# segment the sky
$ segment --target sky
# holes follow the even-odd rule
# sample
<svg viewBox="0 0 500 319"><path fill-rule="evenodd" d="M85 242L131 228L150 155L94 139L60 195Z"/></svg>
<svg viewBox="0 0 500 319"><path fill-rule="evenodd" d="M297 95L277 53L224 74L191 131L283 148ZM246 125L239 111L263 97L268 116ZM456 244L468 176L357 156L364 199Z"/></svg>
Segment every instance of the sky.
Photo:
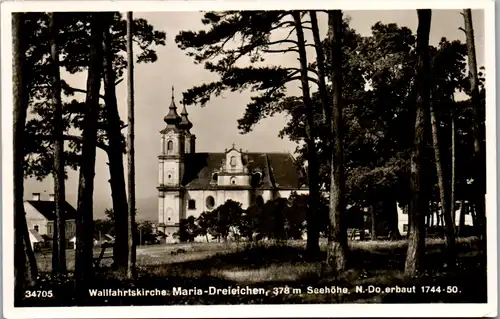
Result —
<svg viewBox="0 0 500 319"><path fill-rule="evenodd" d="M146 19L156 29L167 33L166 46L155 47L159 60L152 64L135 64L135 108L136 192L138 219L156 220L157 199L158 161L157 157L160 149L160 132L165 126L163 118L167 113L171 98L171 87L174 86L177 106L182 92L194 86L216 80L213 74L205 70L202 65L195 65L192 58L187 56L185 52L178 48L174 40L179 31L199 30L204 27L201 23L202 14L198 12L135 12L133 17ZM221 97L211 99L205 107L195 106L188 106L189 118L194 125L190 132L197 136L196 149L200 152L222 152L234 143L235 147L254 152L294 152L296 144L286 139L280 139L277 134L287 121L285 117L280 115L264 120L257 124L252 132L242 135L237 128L237 121L244 113L245 107L250 100L251 92L224 93ZM371 26L380 21L384 23L393 23L410 28L415 34L418 22L415 10L372 10L368 11L344 11L351 19L350 26L363 36L371 35ZM433 10L430 38L430 45L437 45L442 37L452 40L457 39L465 43L465 34L458 28L463 26L463 18L459 10ZM107 155L102 150L97 151L94 199L94 218L103 218L105 208L112 208L108 179ZM480 10L472 10L478 65L484 65L484 13ZM42 199L54 191L52 177L41 182L30 179L25 182L25 198L29 200L33 192L42 193ZM78 173L70 170L66 183L67 201L76 207L78 184ZM270 64L298 66L297 55L292 54L272 54L265 61ZM125 80L116 87L121 120L126 121L127 111L126 97L127 89ZM63 72L62 77L75 88L84 88L86 84L86 72L71 76ZM326 36L327 24L325 14L319 14L320 33ZM300 94L298 83L288 86L288 94L293 95ZM312 41L312 34L306 30L306 40ZM314 57L314 53L309 50L308 55L311 61Z"/></svg>

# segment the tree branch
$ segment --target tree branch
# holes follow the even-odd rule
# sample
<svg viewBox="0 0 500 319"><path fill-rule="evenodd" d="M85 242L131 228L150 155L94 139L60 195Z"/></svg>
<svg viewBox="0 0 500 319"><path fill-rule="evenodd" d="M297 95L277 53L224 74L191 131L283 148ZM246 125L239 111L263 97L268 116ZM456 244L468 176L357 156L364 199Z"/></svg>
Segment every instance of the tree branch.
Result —
<svg viewBox="0 0 500 319"><path fill-rule="evenodd" d="M294 52L298 53L298 51L297 49L289 48L288 49L278 50L267 49L263 49L262 52L267 53L287 53Z"/></svg>
<svg viewBox="0 0 500 319"><path fill-rule="evenodd" d="M51 141L55 141L56 137L52 135L35 135L31 137L36 140ZM83 143L83 138L79 136L69 135L63 135L63 139L66 141L71 141L79 143ZM96 146L106 152L110 151L109 150L109 146L103 143L99 142L97 142Z"/></svg>
<svg viewBox="0 0 500 319"><path fill-rule="evenodd" d="M314 74L318 76L318 71L313 68L309 67L308 70L308 71L313 73ZM299 68L295 68L291 67L288 69L293 70L297 72L300 72L300 69Z"/></svg>
<svg viewBox="0 0 500 319"><path fill-rule="evenodd" d="M318 85L319 85L319 81L316 79L309 77L308 76L308 81L310 81ZM301 80L301 76L295 76L291 78L290 77L289 81L300 80Z"/></svg>
<svg viewBox="0 0 500 319"><path fill-rule="evenodd" d="M266 45L273 45L285 43L291 43L297 45L298 45L298 42L294 40L291 40L286 39L282 40L274 41L266 43Z"/></svg>
<svg viewBox="0 0 500 319"><path fill-rule="evenodd" d="M71 92L76 93L74 92L80 93L87 94L87 91L83 89L75 88L74 88L70 86L65 86L64 89ZM102 95L100 95L98 96L102 99L104 99L106 98Z"/></svg>

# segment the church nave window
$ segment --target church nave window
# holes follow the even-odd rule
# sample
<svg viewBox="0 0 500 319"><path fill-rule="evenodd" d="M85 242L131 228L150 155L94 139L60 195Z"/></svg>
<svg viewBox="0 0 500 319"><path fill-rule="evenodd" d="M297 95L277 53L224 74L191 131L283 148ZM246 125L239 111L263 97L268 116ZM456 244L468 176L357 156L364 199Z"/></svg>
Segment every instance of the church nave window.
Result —
<svg viewBox="0 0 500 319"><path fill-rule="evenodd" d="M192 199L188 201L188 209L192 210L196 209L196 201Z"/></svg>
<svg viewBox="0 0 500 319"><path fill-rule="evenodd" d="M215 205L215 201L213 197L212 196L208 196L206 199L206 206L208 209L212 209Z"/></svg>

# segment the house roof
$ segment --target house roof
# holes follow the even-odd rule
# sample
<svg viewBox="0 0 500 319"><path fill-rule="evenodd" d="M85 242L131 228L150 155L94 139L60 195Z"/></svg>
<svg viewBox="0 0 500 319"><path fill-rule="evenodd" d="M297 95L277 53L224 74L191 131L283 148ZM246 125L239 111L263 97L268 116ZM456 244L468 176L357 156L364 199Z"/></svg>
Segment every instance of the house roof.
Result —
<svg viewBox="0 0 500 319"><path fill-rule="evenodd" d="M36 242L44 242L44 240L42 236L35 230L34 229L30 229L28 230L31 235L35 238Z"/></svg>
<svg viewBox="0 0 500 319"><path fill-rule="evenodd" d="M289 153L242 153L243 159L250 173L259 172L262 174L261 183L254 185L255 188L268 189L276 188L281 189L300 189L303 182L301 169ZM219 172L223 161L226 157L226 153L194 153L190 154L185 154L185 169L182 184L186 189L216 189L219 187L211 181L213 173Z"/></svg>
<svg viewBox="0 0 500 319"><path fill-rule="evenodd" d="M47 219L53 221L55 218L55 201L45 201L41 200L39 201L31 200L26 201L31 205ZM77 215L77 211L69 203L65 202L64 209L64 216L66 220L76 219Z"/></svg>

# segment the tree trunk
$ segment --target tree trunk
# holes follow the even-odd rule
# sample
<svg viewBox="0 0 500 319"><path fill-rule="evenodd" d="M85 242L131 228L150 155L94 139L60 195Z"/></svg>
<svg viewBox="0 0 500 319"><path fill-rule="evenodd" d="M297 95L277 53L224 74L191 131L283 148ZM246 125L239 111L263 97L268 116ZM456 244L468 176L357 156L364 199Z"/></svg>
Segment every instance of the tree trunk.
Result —
<svg viewBox="0 0 500 319"><path fill-rule="evenodd" d="M65 179L64 144L64 129L63 125L61 93L61 85L59 63L59 52L57 44L58 27L57 24L57 13L49 13L49 21L51 33L50 41L53 72L52 97L54 108L54 135L55 139L54 144L54 171L53 175L54 179L55 213L53 243L53 251L52 270L53 274L66 274L66 255L65 214L64 209L66 200L65 197Z"/></svg>
<svg viewBox="0 0 500 319"><path fill-rule="evenodd" d="M128 264L128 208L125 179L123 156L125 149L125 142L121 133L120 120L117 103L115 80L116 76L113 67L114 55L111 48L112 42L109 29L113 20L113 13L109 13L107 17L109 19L104 30L104 53L105 57L104 62L104 88L107 122L106 131L109 142L108 155L111 192L113 205L115 229L115 243L113 247L113 251L115 266L119 268L126 269Z"/></svg>
<svg viewBox="0 0 500 319"><path fill-rule="evenodd" d="M398 224L398 211L397 206L398 204L394 200L386 199L382 201L382 207L384 211L385 212L389 212L387 215L390 235L390 239L393 240L397 240L401 238L401 235L399 231Z"/></svg>
<svg viewBox="0 0 500 319"><path fill-rule="evenodd" d="M432 99L429 104L429 109L431 122L432 136L435 159L436 170L437 174L441 206L441 212L440 217L444 219L444 223L446 239L447 257L449 265L454 265L455 253L455 229L452 216L452 212L450 210L448 199L447 197L448 193L444 176L440 150L438 126L434 109Z"/></svg>
<svg viewBox="0 0 500 319"><path fill-rule="evenodd" d="M28 98L28 89L26 86L25 54L26 50L26 36L24 33L24 13L12 13L12 54L13 76L12 80L13 84L13 162L14 226L14 301L17 305L24 297L25 288L34 284L37 274L36 260L34 260L34 256L29 239L23 200L24 190L24 172L23 168L24 158L24 133L27 114ZM27 259L27 255L33 257Z"/></svg>
<svg viewBox="0 0 500 319"><path fill-rule="evenodd" d="M474 167L475 171L474 178L475 189L477 193L475 200L477 218L480 235L483 241L483 248L487 247L485 239L486 235L485 197L486 191L486 165L481 143L480 132L481 121L479 113L481 103L479 93L479 82L476 57L475 43L472 18L471 9L464 9L463 11L468 57L469 75L473 117L472 133L474 141Z"/></svg>
<svg viewBox="0 0 500 319"><path fill-rule="evenodd" d="M128 216L129 220L128 225L128 243L129 249L127 274L128 278L136 278L136 244L134 236L136 227L135 218L136 209L135 208L135 175L134 142L134 85L133 68L132 27L133 21L132 12L127 12L127 56L128 70L127 74L128 82L128 94L127 98L128 110L128 133L127 137L128 151L128 189L129 209Z"/></svg>
<svg viewBox="0 0 500 319"><path fill-rule="evenodd" d="M429 37L432 11L429 9L417 9L418 18L417 39L417 79L418 91L416 107L415 133L414 140L414 148L411 157L411 180L412 196L409 214L410 224L408 242L408 248L405 266L405 276L415 276L420 270L425 248L425 216L429 206L423 186L421 183L425 178L425 166L422 160L425 149L425 132L427 124L426 122L430 99L429 94L430 67L429 62Z"/></svg>
<svg viewBox="0 0 500 319"><path fill-rule="evenodd" d="M314 45L316 53L317 60L318 78L318 86L322 104L323 120L328 133L331 131L331 123L330 119L331 109L329 105L326 83L325 82L326 75L325 66L325 59L323 48L323 43L321 42L318 24L317 18L316 11L313 10L309 11L311 19L311 25L314 41Z"/></svg>
<svg viewBox="0 0 500 319"><path fill-rule="evenodd" d="M452 102L451 109L451 170L450 205L450 212L452 213L453 225L455 228L456 224L456 208L455 201L456 201L455 197L456 175L455 176L456 168L456 144L455 140L456 136L455 119L455 105L453 97L453 93L451 96Z"/></svg>
<svg viewBox="0 0 500 319"><path fill-rule="evenodd" d="M374 207L372 206L370 206L371 222L371 240L375 240L377 239L376 230L376 212Z"/></svg>
<svg viewBox="0 0 500 319"><path fill-rule="evenodd" d="M331 116L333 149L331 163L330 205L329 214L331 230L328 239L327 264L332 266L338 272L344 271L346 267L346 257L348 248L346 227L345 226L345 187L343 157L343 141L342 98L342 36L343 32L342 27L342 10L333 10L328 13L329 39L331 46L331 56L332 66L331 70L332 88L332 111Z"/></svg>
<svg viewBox="0 0 500 319"><path fill-rule="evenodd" d="M97 125L99 110L99 93L101 85L101 76L103 68L102 63L103 59L102 42L103 27L102 22L103 17L101 13L93 13L92 20L90 41L91 45L90 50L90 58L88 72L87 85L86 106L82 136L83 140L80 161L80 170L77 209L78 213L77 224L76 258L75 263L75 276L78 291L85 296L85 286L89 283L93 270L93 199L95 168L97 133Z"/></svg>
<svg viewBox="0 0 500 319"><path fill-rule="evenodd" d="M310 95L308 75L308 66L303 29L299 10L292 13L295 23L296 31L298 42L299 58L301 66L301 81L303 100L306 110L306 120L305 124L307 149L309 193L309 209L307 213L307 252L314 254L319 252L319 235L318 214L320 205L319 174L319 165L317 157L317 152L315 143L314 116L312 101Z"/></svg>

